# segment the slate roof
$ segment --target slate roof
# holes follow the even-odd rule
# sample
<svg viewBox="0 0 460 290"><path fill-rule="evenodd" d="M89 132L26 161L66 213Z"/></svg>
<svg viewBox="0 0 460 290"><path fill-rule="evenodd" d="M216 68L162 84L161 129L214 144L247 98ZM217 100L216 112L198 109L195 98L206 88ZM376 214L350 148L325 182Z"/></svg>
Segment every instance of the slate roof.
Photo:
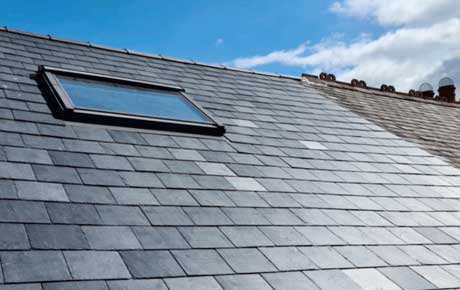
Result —
<svg viewBox="0 0 460 290"><path fill-rule="evenodd" d="M420 135L403 135L366 114L366 119L343 101L349 90L333 90L297 78L236 70L153 56L3 29L0 34L0 290L64 290L83 289L106 290L223 290L241 290L435 289L460 287L460 171L442 157L440 151L424 148ZM217 137L67 123L53 117L33 77L39 64L180 86L227 127L225 136ZM394 112L385 116L405 132L405 124L398 122ZM391 97L387 105L397 111L402 101ZM411 102L423 115L430 114L421 102Z"/></svg>

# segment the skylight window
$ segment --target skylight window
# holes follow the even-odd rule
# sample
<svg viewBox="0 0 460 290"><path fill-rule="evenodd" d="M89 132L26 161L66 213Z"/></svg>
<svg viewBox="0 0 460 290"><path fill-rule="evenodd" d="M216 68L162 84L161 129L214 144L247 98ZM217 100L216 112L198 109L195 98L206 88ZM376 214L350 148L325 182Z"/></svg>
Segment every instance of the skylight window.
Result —
<svg viewBox="0 0 460 290"><path fill-rule="evenodd" d="M77 72L42 66L41 74L52 96L51 102L54 106L54 112L61 118L75 121L100 123L114 125L131 126L163 130L168 130L217 135L222 135L225 131L223 126L219 124L203 109L185 95L184 90L178 87L165 86L146 82L100 75Z"/></svg>

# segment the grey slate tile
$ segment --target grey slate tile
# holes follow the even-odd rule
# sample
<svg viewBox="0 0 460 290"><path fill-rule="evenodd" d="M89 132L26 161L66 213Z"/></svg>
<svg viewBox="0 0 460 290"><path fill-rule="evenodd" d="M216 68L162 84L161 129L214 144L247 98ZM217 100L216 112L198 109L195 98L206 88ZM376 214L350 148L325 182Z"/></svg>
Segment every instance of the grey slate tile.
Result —
<svg viewBox="0 0 460 290"><path fill-rule="evenodd" d="M57 201L69 201L63 186L61 184L53 183L32 182L26 181L17 181L15 182L17 193L19 198L24 199L36 200Z"/></svg>
<svg viewBox="0 0 460 290"><path fill-rule="evenodd" d="M173 156L177 159L180 160L199 161L205 161L203 157L199 154L199 152L195 150L185 149L168 149Z"/></svg>
<svg viewBox="0 0 460 290"><path fill-rule="evenodd" d="M188 275L209 275L228 274L232 274L233 272L225 262L218 254L215 250L175 250L171 252L184 270Z"/></svg>
<svg viewBox="0 0 460 290"><path fill-rule="evenodd" d="M457 243L457 240L450 236L444 232L437 228L431 227L422 227L418 228L415 228L416 231L434 243L444 244L445 243L449 244L450 243Z"/></svg>
<svg viewBox="0 0 460 290"><path fill-rule="evenodd" d="M353 281L364 289L379 289L398 290L402 290L397 285L375 269L349 269L344 271L348 277L349 276Z"/></svg>
<svg viewBox="0 0 460 290"><path fill-rule="evenodd" d="M163 185L158 178L154 173L138 172L120 172L120 175L125 184L129 186L142 187L156 187L161 188L165 187Z"/></svg>
<svg viewBox="0 0 460 290"><path fill-rule="evenodd" d="M133 227L132 229L134 233L144 249L182 249L190 247L182 236L179 232L175 227Z"/></svg>
<svg viewBox="0 0 460 290"><path fill-rule="evenodd" d="M84 184L90 185L113 186L121 186L125 185L122 179L118 173L114 171L105 170L91 169L85 169L81 168L83 169L78 169L78 172Z"/></svg>
<svg viewBox="0 0 460 290"><path fill-rule="evenodd" d="M76 282L61 282L47 283L43 283L43 290L84 290L88 289L95 290L109 290L108 286L107 285L104 281L80 281Z"/></svg>
<svg viewBox="0 0 460 290"><path fill-rule="evenodd" d="M85 203L94 203L111 204L115 204L116 202L113 197L109 190L105 187L91 186L81 185L77 185L66 184L64 187L66 191L68 197L70 201L74 202Z"/></svg>
<svg viewBox="0 0 460 290"><path fill-rule="evenodd" d="M145 157L156 158L173 159L172 155L171 155L167 149L159 147L145 146L135 146L135 147L140 154L141 156Z"/></svg>
<svg viewBox="0 0 460 290"><path fill-rule="evenodd" d="M132 206L123 206L101 205L96 205L97 212L98 212L101 218L103 223L109 225L147 225L149 224L147 219L144 215L140 208Z"/></svg>
<svg viewBox="0 0 460 290"><path fill-rule="evenodd" d="M8 161L21 162L31 163L46 164L53 164L48 153L46 150L35 149L15 147L3 147Z"/></svg>
<svg viewBox="0 0 460 290"><path fill-rule="evenodd" d="M310 259L306 256L298 249L294 247L273 247L271 248L262 248L260 249L265 256L280 270L283 271L304 270L313 269L317 268Z"/></svg>
<svg viewBox="0 0 460 290"><path fill-rule="evenodd" d="M345 273L340 270L329 270L325 271L309 271L304 273L321 289L324 290L341 290L345 289L352 290L364 290L349 277Z"/></svg>
<svg viewBox="0 0 460 290"><path fill-rule="evenodd" d="M11 180L0 180L0 198L5 199L17 199L17 192L13 181Z"/></svg>
<svg viewBox="0 0 460 290"><path fill-rule="evenodd" d="M105 251L68 251L63 252L73 278L81 280L106 279L121 279L130 278L131 276L121 258L117 252Z"/></svg>
<svg viewBox="0 0 460 290"><path fill-rule="evenodd" d="M0 178L9 179L18 179L31 180L35 180L35 175L33 171L31 166L28 164L23 164L7 162L0 162Z"/></svg>
<svg viewBox="0 0 460 290"><path fill-rule="evenodd" d="M305 236L295 230L294 227L278 226L264 226L259 228L275 245L280 246L304 245L310 245L311 243Z"/></svg>
<svg viewBox="0 0 460 290"><path fill-rule="evenodd" d="M205 189L227 190L231 190L235 189L233 185L226 179L226 177L219 176L198 175L194 176L193 175L194 180L199 184L200 188Z"/></svg>
<svg viewBox="0 0 460 290"><path fill-rule="evenodd" d="M221 286L217 282L214 277L208 277L196 277L176 278L172 278L164 279L167 285L170 290L223 290ZM147 290L149 289L144 289Z"/></svg>
<svg viewBox="0 0 460 290"><path fill-rule="evenodd" d="M219 163L199 162L197 162L198 165L206 174L211 175L230 176L235 176L235 175L225 164Z"/></svg>
<svg viewBox="0 0 460 290"><path fill-rule="evenodd" d="M275 244L256 227L254 226L225 226L220 228L223 233L229 238L232 243L238 247L253 247L272 246Z"/></svg>
<svg viewBox="0 0 460 290"><path fill-rule="evenodd" d="M436 254L425 247L420 245L413 245L411 246L400 246L399 248L417 261L422 264L442 264L447 263L446 261Z"/></svg>
<svg viewBox="0 0 460 290"><path fill-rule="evenodd" d="M203 170L194 162L190 161L169 160L165 160L164 162L169 169L170 172L174 173L195 174L204 174Z"/></svg>
<svg viewBox="0 0 460 290"><path fill-rule="evenodd" d="M164 189L151 189L151 191L155 197L159 202L162 205L180 205L189 206L198 205L198 204L195 200L186 190Z"/></svg>
<svg viewBox="0 0 460 290"><path fill-rule="evenodd" d="M343 245L346 243L335 235L326 227L303 226L298 226L294 228L302 234L314 245Z"/></svg>
<svg viewBox="0 0 460 290"><path fill-rule="evenodd" d="M4 222L41 223L49 223L50 221L47 211L43 202L20 201L8 200L0 200L0 221Z"/></svg>
<svg viewBox="0 0 460 290"><path fill-rule="evenodd" d="M271 223L267 219L254 208L223 208L222 211L232 220L234 224L241 225L268 225Z"/></svg>
<svg viewBox="0 0 460 290"><path fill-rule="evenodd" d="M405 290L421 290L425 289L436 288L436 287L421 276L412 270L408 267L394 267L390 268L382 268L378 270L395 283L401 288Z"/></svg>
<svg viewBox="0 0 460 290"><path fill-rule="evenodd" d="M368 249L364 247L360 246L347 246L345 247L336 247L335 249L345 258L357 267L371 267L384 266L387 264Z"/></svg>
<svg viewBox="0 0 460 290"><path fill-rule="evenodd" d="M9 250L30 249L29 241L24 227L22 224L0 224L0 250Z"/></svg>
<svg viewBox="0 0 460 290"><path fill-rule="evenodd" d="M280 272L278 273L274 273L262 274L263 278L269 283L274 290L290 290L294 289L299 290L319 290L319 288L305 275L301 272Z"/></svg>
<svg viewBox="0 0 460 290"><path fill-rule="evenodd" d="M278 208L260 208L262 209L257 209L263 216L269 220L271 224L276 225L300 225L304 223L295 215L288 209Z"/></svg>
<svg viewBox="0 0 460 290"><path fill-rule="evenodd" d="M185 239L192 248L219 248L232 247L232 245L225 235L221 233L217 227L180 227L179 230Z"/></svg>
<svg viewBox="0 0 460 290"><path fill-rule="evenodd" d="M23 135L22 138L24 140L24 144L28 146L29 147L42 149L59 150L64 150L64 145L61 139L52 137L39 136L31 135ZM16 145L20 143L15 143L17 144L9 144L12 145Z"/></svg>
<svg viewBox="0 0 460 290"><path fill-rule="evenodd" d="M27 251L25 252L4 252L0 253L5 282L12 283L38 282L43 281L52 281L67 280L71 279L66 263L61 252L51 251Z"/></svg>
<svg viewBox="0 0 460 290"><path fill-rule="evenodd" d="M131 157L127 159L131 163L135 170L140 171L163 172L169 172L169 170L166 166L161 160L148 158L135 157Z"/></svg>
<svg viewBox="0 0 460 290"><path fill-rule="evenodd" d="M276 269L267 258L266 258L256 249L219 249L218 252L236 273L249 273L276 272Z"/></svg>
<svg viewBox="0 0 460 290"><path fill-rule="evenodd" d="M335 251L333 247L300 247L299 249L311 260L321 269L325 269L348 268L353 268L353 265L344 258L336 251Z"/></svg>
<svg viewBox="0 0 460 290"><path fill-rule="evenodd" d="M157 205L158 203L151 192L145 188L131 188L111 187L110 190L112 193L118 204L127 205Z"/></svg>
<svg viewBox="0 0 460 290"><path fill-rule="evenodd" d="M101 224L102 222L100 217L93 205L85 204L76 204L54 203L47 203L46 206L49 215L52 222L56 223L73 224Z"/></svg>
<svg viewBox="0 0 460 290"><path fill-rule="evenodd" d="M0 290L42 290L41 284L37 283L33 283L29 284L0 284Z"/></svg>
<svg viewBox="0 0 460 290"><path fill-rule="evenodd" d="M232 224L231 220L224 214L220 208L216 208L192 207L185 207L184 210L186 214L190 217L194 224L199 225L228 225Z"/></svg>
<svg viewBox="0 0 460 290"><path fill-rule="evenodd" d="M368 248L385 261L387 264L395 266L413 265L417 265L418 263L416 260L408 255L396 246L372 246Z"/></svg>
<svg viewBox="0 0 460 290"><path fill-rule="evenodd" d="M68 167L61 167L45 165L32 165L33 170L38 181L52 182L65 183L71 183L78 184L82 182L77 172L74 168Z"/></svg>
<svg viewBox="0 0 460 290"><path fill-rule="evenodd" d="M123 259L134 278L150 278L161 277L182 276L184 273L171 254L167 251L126 251L121 253Z"/></svg>
<svg viewBox="0 0 460 290"><path fill-rule="evenodd" d="M253 178L239 177L226 177L226 180L232 184L237 190L260 191L266 191L266 189L254 179Z"/></svg>
<svg viewBox="0 0 460 290"><path fill-rule="evenodd" d="M142 145L146 145L147 143L140 133L134 132L123 131L115 130L109 130L108 132L115 141L121 143L126 143Z"/></svg>
<svg viewBox="0 0 460 290"><path fill-rule="evenodd" d="M92 154L91 159L97 168L102 169L124 170L134 170L130 163L129 162L125 157L108 155L99 155Z"/></svg>
<svg viewBox="0 0 460 290"><path fill-rule="evenodd" d="M255 192L245 191L226 191L225 193L233 202L233 203L239 207L267 207L269 206L267 202L263 199L261 198L259 194Z"/></svg>
<svg viewBox="0 0 460 290"><path fill-rule="evenodd" d="M82 228L85 234L91 248L101 250L117 250L136 249L140 249L141 245L132 231L129 227L123 226L85 226Z"/></svg>
<svg viewBox="0 0 460 290"><path fill-rule="evenodd" d="M111 281L107 281L108 287L112 290L149 290L153 289L158 290L167 290L167 288L163 281L159 279L143 279L141 280L125 280Z"/></svg>
<svg viewBox="0 0 460 290"><path fill-rule="evenodd" d="M77 167L83 167L90 168L94 167L94 165L92 161L89 156L89 155L83 153L79 153L59 151L50 151L49 154L53 163L53 164L62 166Z"/></svg>
<svg viewBox="0 0 460 290"><path fill-rule="evenodd" d="M192 190L190 191L193 197L197 200L200 205L205 206L234 206L234 204L231 199L229 199L225 193L221 191L211 190Z"/></svg>
<svg viewBox="0 0 460 290"><path fill-rule="evenodd" d="M64 148L70 151L84 153L98 153L102 154L106 152L99 143L90 141L63 139L62 141L64 145Z"/></svg>
<svg viewBox="0 0 460 290"><path fill-rule="evenodd" d="M272 288L265 282L261 276L252 274L254 275L239 275L223 276L219 276L216 278L225 290L272 290Z"/></svg>
<svg viewBox="0 0 460 290"><path fill-rule="evenodd" d="M27 224L26 228L32 248L37 249L88 249L89 245L83 232L79 226L69 225L49 225Z"/></svg>
<svg viewBox="0 0 460 290"><path fill-rule="evenodd" d="M178 207L171 207L160 206L156 207L144 207L142 208L145 214L152 225L192 225L193 223L186 213L184 212L182 208Z"/></svg>
<svg viewBox="0 0 460 290"><path fill-rule="evenodd" d="M432 284L439 288L452 288L456 287L460 284L460 280L445 270L438 266L418 266L416 267L412 267L412 269Z"/></svg>

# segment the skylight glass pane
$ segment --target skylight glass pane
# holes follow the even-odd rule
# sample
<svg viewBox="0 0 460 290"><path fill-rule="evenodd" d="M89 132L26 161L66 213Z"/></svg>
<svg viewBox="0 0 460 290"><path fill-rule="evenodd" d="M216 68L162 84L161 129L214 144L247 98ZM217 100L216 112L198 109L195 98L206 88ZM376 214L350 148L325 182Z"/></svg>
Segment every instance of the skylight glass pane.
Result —
<svg viewBox="0 0 460 290"><path fill-rule="evenodd" d="M145 116L201 122L212 122L189 101L185 97L178 93L151 89L136 88L131 86L123 86L105 82L99 82L86 80L82 79L59 76L59 80L72 102L76 108L97 110Z"/></svg>

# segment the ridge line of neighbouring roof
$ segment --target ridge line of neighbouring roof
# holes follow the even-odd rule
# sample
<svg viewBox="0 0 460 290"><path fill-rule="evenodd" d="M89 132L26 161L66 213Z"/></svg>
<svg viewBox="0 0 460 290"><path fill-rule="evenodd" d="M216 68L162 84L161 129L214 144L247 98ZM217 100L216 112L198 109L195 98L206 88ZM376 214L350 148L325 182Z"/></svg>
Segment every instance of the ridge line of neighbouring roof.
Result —
<svg viewBox="0 0 460 290"><path fill-rule="evenodd" d="M197 61L182 59L166 56L159 54L148 53L140 52L134 50L128 49L124 49L116 48L108 46L96 44L90 42L80 41L54 36L47 34L43 34L26 31L12 28L5 26L0 26L0 31L4 31L17 34L60 42L73 44L88 47L95 48L103 50L145 57L149 58L160 59L174 62L190 64L207 67L232 71L252 74L296 80L300 81L301 77L283 74L279 74L267 72L250 70L243 69L225 66L226 65L211 64Z"/></svg>

